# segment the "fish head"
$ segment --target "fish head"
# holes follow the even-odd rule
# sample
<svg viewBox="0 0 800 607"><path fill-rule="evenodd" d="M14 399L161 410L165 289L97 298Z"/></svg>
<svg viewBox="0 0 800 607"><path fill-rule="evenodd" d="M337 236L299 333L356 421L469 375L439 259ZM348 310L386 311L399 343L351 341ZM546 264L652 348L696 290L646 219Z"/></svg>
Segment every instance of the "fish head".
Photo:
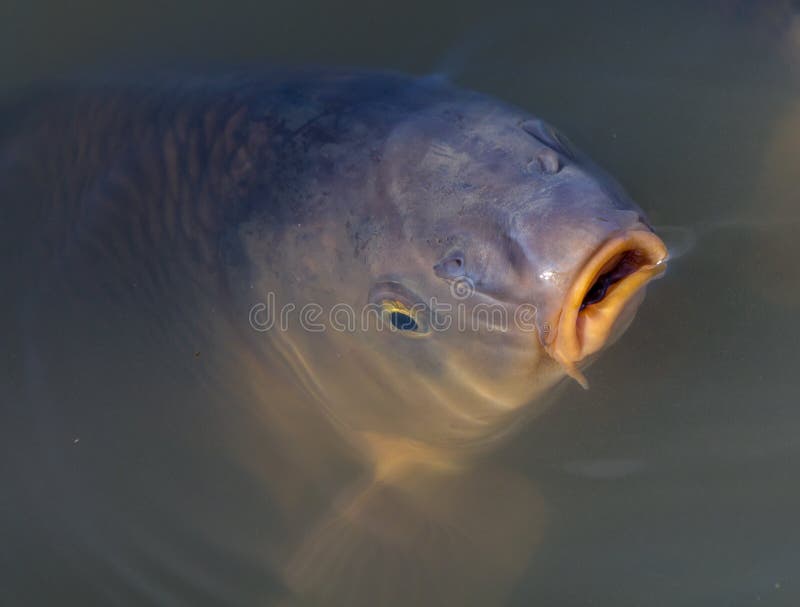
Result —
<svg viewBox="0 0 800 607"><path fill-rule="evenodd" d="M304 243L329 241L324 254L315 246L309 256L316 278L299 282L322 285L314 293L325 309L344 304L355 311L356 323L343 330L297 337L295 344L330 414L349 428L406 437L424 444L465 444L498 434L523 412L539 411L534 403L567 375L586 385L581 368L626 330L643 298L646 284L665 270L667 250L638 207L615 182L546 122L478 94L456 95L408 112L380 137L344 154L349 159L327 178L327 201L313 220L317 236L303 239Z"/></svg>
<svg viewBox="0 0 800 607"><path fill-rule="evenodd" d="M402 334L429 333L459 355L459 368L470 367L468 377L481 379L482 390L502 398L513 379L533 370L542 359L554 360L564 372L586 384L578 368L619 337L629 324L642 300L646 284L666 269L667 249L648 224L643 212L614 180L547 123L480 98L470 104L435 107L418 114L394 130L385 147L384 188L394 208L395 226L391 246L372 245L371 272L386 279L377 282L371 301L397 301L421 311L419 322L407 322ZM451 323L441 323L431 300L452 313ZM519 406L526 390L512 391L522 397L504 402L507 407Z"/></svg>

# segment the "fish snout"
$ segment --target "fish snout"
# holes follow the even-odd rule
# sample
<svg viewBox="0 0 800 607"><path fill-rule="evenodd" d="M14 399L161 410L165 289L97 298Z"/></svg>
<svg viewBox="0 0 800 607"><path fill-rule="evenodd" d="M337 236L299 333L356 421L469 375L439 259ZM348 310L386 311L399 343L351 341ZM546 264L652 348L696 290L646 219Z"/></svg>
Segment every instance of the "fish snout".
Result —
<svg viewBox="0 0 800 607"><path fill-rule="evenodd" d="M549 355L561 364L570 375L586 387L586 381L575 365L600 350L615 339L630 323L643 296L645 285L665 271L668 253L663 241L643 224L637 223L630 228L616 233L601 243L579 268L571 284L567 288L560 312L545 347Z"/></svg>

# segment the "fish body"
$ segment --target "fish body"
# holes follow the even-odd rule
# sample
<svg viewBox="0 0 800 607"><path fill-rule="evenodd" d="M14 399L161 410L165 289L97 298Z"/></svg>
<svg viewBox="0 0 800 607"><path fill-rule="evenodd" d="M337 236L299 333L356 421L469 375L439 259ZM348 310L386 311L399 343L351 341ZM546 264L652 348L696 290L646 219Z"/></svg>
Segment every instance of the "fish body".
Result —
<svg viewBox="0 0 800 607"><path fill-rule="evenodd" d="M352 528L368 518L371 531L381 527L386 495L403 495L406 537L454 508L435 487L458 485L449 497L479 493L483 482L459 481L473 456L543 409L549 391L567 375L586 383L580 368L627 328L649 282L665 269L666 249L623 189L546 122L510 105L440 80L382 73L331 70L286 72L185 82L83 84L50 91L4 110L0 131L0 186L7 299L3 304L16 357L11 372L25 379L8 393L30 417L18 434L20 452L35 452L35 468L60 480L28 495L38 506L67 490L62 449L97 451L68 465L97 504L114 504L112 521L141 521L117 505L151 494L146 511L178 513L198 479L169 484L170 469L196 469L196 455L218 439L231 460L268 495L266 518L283 521L264 543L248 544L295 593L319 601L344 546L363 555L366 536L390 552L399 545L384 534ZM231 534L199 522L216 518L213 493L203 484L188 535L200 529L209 542L225 543ZM467 570L482 568L487 588L508 587L508 567L493 571L485 559L465 560ZM538 500L530 490L513 487L518 503L538 512ZM91 545L98 555L121 543L104 536ZM519 534L522 555L539 535ZM207 452L199 459L213 471L219 464ZM329 507L336 495L349 496L341 509Z"/></svg>

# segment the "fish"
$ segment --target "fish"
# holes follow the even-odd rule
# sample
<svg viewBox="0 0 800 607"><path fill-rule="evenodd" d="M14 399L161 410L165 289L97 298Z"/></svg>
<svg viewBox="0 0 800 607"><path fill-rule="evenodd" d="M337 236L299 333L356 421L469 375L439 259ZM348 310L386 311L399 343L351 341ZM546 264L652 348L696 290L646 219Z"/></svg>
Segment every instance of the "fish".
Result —
<svg viewBox="0 0 800 607"><path fill-rule="evenodd" d="M445 79L349 69L301 69L207 77L92 81L46 86L6 103L0 118L0 197L3 203L4 327L14 354L7 396L20 410L5 426L15 453L24 454L14 494L49 531L93 558L148 600L240 603L293 604L405 604L412 598L426 604L486 604L506 595L540 536L546 508L537 491L508 471L487 469L480 457L545 409L567 377L587 388L585 368L629 327L651 281L663 275L669 253L640 208L616 181L545 120L484 94L460 88ZM263 563L263 586L248 584L226 569L212 569L180 548L188 539L219 548L232 562ZM173 583L131 565L131 552L141 560L172 554ZM232 503L222 499L209 479L237 489L245 496ZM153 521L165 518L183 535L162 537Z"/></svg>

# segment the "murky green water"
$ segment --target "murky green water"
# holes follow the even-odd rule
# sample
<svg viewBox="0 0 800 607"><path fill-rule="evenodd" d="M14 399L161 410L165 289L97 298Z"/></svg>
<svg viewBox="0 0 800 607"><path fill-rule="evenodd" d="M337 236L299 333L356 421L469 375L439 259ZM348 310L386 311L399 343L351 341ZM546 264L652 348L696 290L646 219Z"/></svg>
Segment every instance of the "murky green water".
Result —
<svg viewBox="0 0 800 607"><path fill-rule="evenodd" d="M449 499L477 504L487 524L463 524L494 536L486 552L505 574L488 577L487 605L796 605L800 600L800 411L799 341L800 173L800 14L789 2L722 1L703 3L572 2L513 4L235 3L167 5L19 3L0 10L0 74L5 92L41 79L153 66L174 71L224 69L226 65L354 65L419 73L448 69L457 83L517 104L555 123L622 182L681 256L672 262L665 278L653 284L632 328L586 372L592 389L565 386L553 407L479 462L474 477L450 491ZM70 302L53 301L52 314L37 324L38 343L97 311L99 321L83 343L54 339L54 350L32 355L15 306L4 307L2 357L3 386L0 600L5 605L268 605L287 599L283 572L299 533L314 528L340 490L359 474L352 454L327 437L308 445L303 478L287 472L282 453L299 449L290 436L270 443L258 412L207 406L212 392L247 398L247 387L220 383L205 366L193 370L174 365L170 353L183 335L165 335L161 350L152 348L152 325L106 326L100 303L88 295ZM462 559L463 544L436 530L470 511L429 490L438 519L424 553L437 562L454 562L436 581L418 572L419 551L382 559L354 541L341 556L379 563L379 575L367 567L356 594L386 604L385 588L409 590L423 604L436 604L460 583L479 595L466 578L487 565L479 557ZM90 382L92 399L65 413L58 401L79 397ZM320 577L333 593L352 596L333 572ZM4 298L14 291L21 277L2 277ZM142 386L136 375L155 369L164 374ZM204 362L208 356L201 339L193 347ZM519 508L497 507L505 499Z"/></svg>

